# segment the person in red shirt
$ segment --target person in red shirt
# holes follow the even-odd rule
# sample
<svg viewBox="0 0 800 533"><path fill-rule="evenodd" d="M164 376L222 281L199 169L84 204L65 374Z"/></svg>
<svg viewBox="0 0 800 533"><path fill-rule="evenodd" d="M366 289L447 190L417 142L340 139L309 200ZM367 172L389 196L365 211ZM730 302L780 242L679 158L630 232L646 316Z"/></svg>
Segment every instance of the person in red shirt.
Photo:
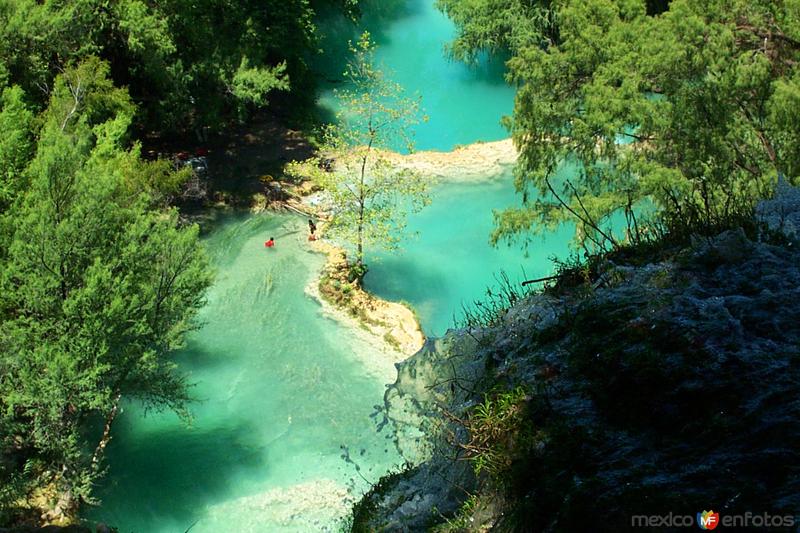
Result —
<svg viewBox="0 0 800 533"><path fill-rule="evenodd" d="M265 247L270 248L274 247L275 245L274 239L271 236L268 241L265 242Z"/></svg>

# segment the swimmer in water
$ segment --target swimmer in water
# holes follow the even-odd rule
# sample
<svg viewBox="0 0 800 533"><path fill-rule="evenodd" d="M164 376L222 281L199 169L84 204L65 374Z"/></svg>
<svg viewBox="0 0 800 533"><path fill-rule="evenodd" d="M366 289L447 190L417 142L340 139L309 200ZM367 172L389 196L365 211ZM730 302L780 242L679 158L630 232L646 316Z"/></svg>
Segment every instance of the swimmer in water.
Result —
<svg viewBox="0 0 800 533"><path fill-rule="evenodd" d="M265 242L265 247L269 248L273 248L275 245L275 243L273 237L270 237L268 241Z"/></svg>

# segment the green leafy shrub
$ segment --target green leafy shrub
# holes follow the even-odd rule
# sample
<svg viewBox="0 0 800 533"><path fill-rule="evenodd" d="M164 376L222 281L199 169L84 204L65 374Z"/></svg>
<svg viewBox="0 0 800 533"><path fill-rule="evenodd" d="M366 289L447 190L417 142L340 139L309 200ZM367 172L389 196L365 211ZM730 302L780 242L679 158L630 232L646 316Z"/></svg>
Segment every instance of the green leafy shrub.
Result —
<svg viewBox="0 0 800 533"><path fill-rule="evenodd" d="M351 265L348 272L348 281L351 283L356 282L360 283L369 270L367 265L363 263L356 263Z"/></svg>
<svg viewBox="0 0 800 533"><path fill-rule="evenodd" d="M486 394L483 402L475 406L469 413L465 426L469 433L469 441L462 446L471 462L477 475L484 473L500 483L516 457L528 443L530 439L530 429L524 424L527 401L527 392L521 387L517 387L509 391Z"/></svg>

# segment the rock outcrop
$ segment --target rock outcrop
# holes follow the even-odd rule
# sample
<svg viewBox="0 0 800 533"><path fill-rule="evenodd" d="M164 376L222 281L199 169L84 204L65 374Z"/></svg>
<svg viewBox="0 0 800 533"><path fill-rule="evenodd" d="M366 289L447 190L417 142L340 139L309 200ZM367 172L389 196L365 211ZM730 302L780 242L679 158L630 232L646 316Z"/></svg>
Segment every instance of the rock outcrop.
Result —
<svg viewBox="0 0 800 533"><path fill-rule="evenodd" d="M387 421L396 427L400 442L419 444L403 451L415 467L386 479L357 506L355 530L420 531L438 523L455 530L580 531L618 531L630 528L633 515L693 515L709 508L722 514L767 513L773 516L800 516L800 323L800 192L783 185L774 199L759 206L758 217L768 231L758 238L736 229L651 255L612 256L594 269L591 283L555 288L523 298L486 327L449 332L444 339L430 340L419 354L400 364L398 381L387 393ZM522 418L510 438L487 437L488 446L500 441L509 461L490 475L475 470L477 454L467 446L471 441L467 422L484 399L520 387L525 393Z"/></svg>

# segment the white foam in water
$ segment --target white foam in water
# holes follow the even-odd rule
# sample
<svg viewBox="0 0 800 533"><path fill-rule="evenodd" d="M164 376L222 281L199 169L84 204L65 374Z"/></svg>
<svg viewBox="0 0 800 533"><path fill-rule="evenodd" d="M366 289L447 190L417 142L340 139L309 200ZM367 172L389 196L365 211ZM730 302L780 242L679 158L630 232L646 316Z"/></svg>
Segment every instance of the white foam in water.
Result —
<svg viewBox="0 0 800 533"><path fill-rule="evenodd" d="M304 533L310 531L335 531L337 521L346 515L355 500L346 487L328 479L321 479L284 488L279 488L210 506L206 514L194 527L192 531L205 532L231 531L229 528L235 517L236 531L240 533L255 533L267 530Z"/></svg>

